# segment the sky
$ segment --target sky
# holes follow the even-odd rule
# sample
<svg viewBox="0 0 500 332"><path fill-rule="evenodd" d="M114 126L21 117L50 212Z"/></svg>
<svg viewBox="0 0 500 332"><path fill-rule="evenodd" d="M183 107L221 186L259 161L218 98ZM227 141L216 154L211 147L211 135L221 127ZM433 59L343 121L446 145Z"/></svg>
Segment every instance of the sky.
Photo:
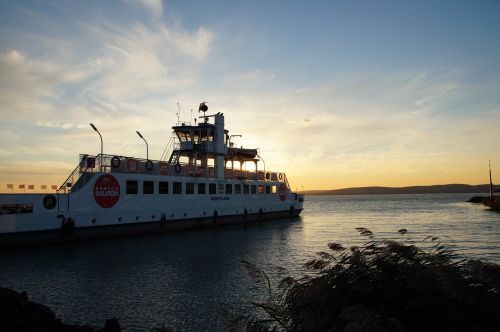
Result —
<svg viewBox="0 0 500 332"><path fill-rule="evenodd" d="M500 1L228 1L95 0L81 1L4 1L0 1L0 191L6 191L6 184L61 184L77 165L79 153L97 154L100 150L100 139L88 124L93 122L104 138L104 153L145 158L145 143L134 133L138 129L149 142L150 159L159 159L172 133L171 127L176 123L179 103L181 120L190 121L192 108L196 117L199 103L206 100L210 113L223 112L229 134L242 134L235 144L259 149L268 170L285 171L293 189L328 189L364 186L397 186L457 183L479 184L488 182L488 159L492 162L493 176L500 178Z"/></svg>

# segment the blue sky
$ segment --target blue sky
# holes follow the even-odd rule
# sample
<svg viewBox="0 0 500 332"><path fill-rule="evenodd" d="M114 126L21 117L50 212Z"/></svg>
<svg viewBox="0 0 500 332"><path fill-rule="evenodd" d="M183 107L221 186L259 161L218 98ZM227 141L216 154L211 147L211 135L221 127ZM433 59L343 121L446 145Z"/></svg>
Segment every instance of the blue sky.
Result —
<svg viewBox="0 0 500 332"><path fill-rule="evenodd" d="M264 1L260 2L123 0L119 1L2 1L0 8L0 183L61 182L74 167L78 153L97 153L99 148L98 138L87 123L93 122L103 134L106 153L141 156L144 152L143 142L134 135L139 129L150 142L152 158L159 158L170 135L170 128L176 120L177 102L181 105L183 119L189 118L190 110L206 99L211 111L224 111L228 128L233 134L243 134L240 145L260 148L269 168L286 171L294 186L315 189L371 185L408 185L459 182L486 183L487 160L491 158L495 168L500 159L500 1L312 1Z"/></svg>

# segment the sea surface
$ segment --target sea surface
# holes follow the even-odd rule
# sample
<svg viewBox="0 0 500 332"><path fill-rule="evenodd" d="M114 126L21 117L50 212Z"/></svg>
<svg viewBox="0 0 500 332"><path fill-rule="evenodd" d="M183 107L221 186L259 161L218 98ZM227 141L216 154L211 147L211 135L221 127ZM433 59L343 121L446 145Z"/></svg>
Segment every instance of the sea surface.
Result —
<svg viewBox="0 0 500 332"><path fill-rule="evenodd" d="M337 241L349 246L359 244L365 241L354 228L367 227L379 238L410 240L425 246L429 242L421 242L429 235L439 237L453 246L465 258L481 259L500 263L500 214L492 212L482 206L465 202L472 194L437 194L431 195L307 196L304 211L299 218L223 227L214 229L182 231L173 233L60 245L55 245L0 251L0 286L27 292L30 299L49 306L66 322L103 326L106 319L117 317L124 331L147 331L164 323L172 331L223 331L225 311L241 310L248 301L263 299L264 289L249 277L241 261L249 261L266 271L275 282L278 278L276 267L285 267L292 273L300 273L305 262L314 257L316 252L327 249L327 243ZM401 235L397 231L406 228L409 233Z"/></svg>

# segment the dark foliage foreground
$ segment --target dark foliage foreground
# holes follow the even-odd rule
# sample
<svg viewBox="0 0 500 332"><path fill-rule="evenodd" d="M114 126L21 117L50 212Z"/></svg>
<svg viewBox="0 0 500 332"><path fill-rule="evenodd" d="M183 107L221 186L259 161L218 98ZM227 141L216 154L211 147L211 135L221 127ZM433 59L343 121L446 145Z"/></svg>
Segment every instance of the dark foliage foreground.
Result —
<svg viewBox="0 0 500 332"><path fill-rule="evenodd" d="M78 325L66 324L61 321L51 309L44 305L29 300L26 292L19 293L10 289L0 287L0 332L120 332L121 330L119 323L116 319L111 319L107 320L103 328L97 329L87 325Z"/></svg>
<svg viewBox="0 0 500 332"><path fill-rule="evenodd" d="M299 278L284 275L278 287L273 288L267 275L250 263L244 262L251 276L268 290L266 302L252 303L246 314L234 316L227 324L232 331L449 331L500 331L500 265L475 261L458 261L454 252L437 238L429 237L431 248L425 250L409 244L375 238L372 232L364 228L358 230L368 240L364 245L347 249L338 243L328 243L329 251L318 253L319 257L304 264L311 273ZM405 233L405 229L398 232Z"/></svg>

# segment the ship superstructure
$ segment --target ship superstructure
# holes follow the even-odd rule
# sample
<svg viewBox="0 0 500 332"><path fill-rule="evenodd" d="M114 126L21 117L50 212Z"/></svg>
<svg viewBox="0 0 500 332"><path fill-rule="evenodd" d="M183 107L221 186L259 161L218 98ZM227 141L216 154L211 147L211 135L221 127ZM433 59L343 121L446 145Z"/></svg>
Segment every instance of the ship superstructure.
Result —
<svg viewBox="0 0 500 332"><path fill-rule="evenodd" d="M285 173L266 170L257 150L234 146L231 136L224 126L224 114L207 115L207 105L202 103L199 110L203 113L198 124L178 123L172 127L174 135L159 161L126 156L102 154L94 155L81 155L79 164L62 185L56 194L0 194L0 247L49 242L56 242L154 232L257 220L298 216L303 208L303 195L292 193Z"/></svg>

